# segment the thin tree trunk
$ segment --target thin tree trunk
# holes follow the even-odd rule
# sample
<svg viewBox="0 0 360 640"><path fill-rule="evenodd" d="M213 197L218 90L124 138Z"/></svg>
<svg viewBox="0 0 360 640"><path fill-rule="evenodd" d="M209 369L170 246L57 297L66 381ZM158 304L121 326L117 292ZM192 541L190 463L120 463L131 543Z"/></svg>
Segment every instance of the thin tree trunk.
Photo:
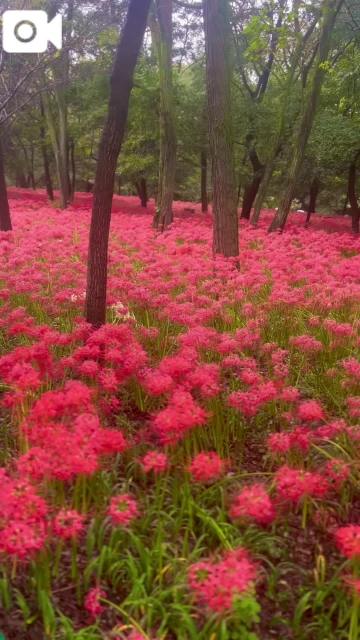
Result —
<svg viewBox="0 0 360 640"><path fill-rule="evenodd" d="M356 164L354 163L349 167L348 182L348 199L350 204L351 210L352 225L352 229L355 234L359 234L360 212L357 200L356 191Z"/></svg>
<svg viewBox="0 0 360 640"><path fill-rule="evenodd" d="M3 158L2 141L0 137L0 231L11 231L12 227L10 213L7 191L5 176L4 157Z"/></svg>
<svg viewBox="0 0 360 640"><path fill-rule="evenodd" d="M160 77L160 149L158 195L153 223L153 227L163 231L173 222L173 214L172 207L175 185L177 140L176 136L173 97L173 86L172 77L173 73L172 54L172 0L155 0L156 15L157 21L153 15L152 23L154 40L156 45Z"/></svg>
<svg viewBox="0 0 360 640"><path fill-rule="evenodd" d="M36 188L35 183L34 161L34 147L32 144L31 149L30 165L31 169L31 182L33 190L37 189Z"/></svg>
<svg viewBox="0 0 360 640"><path fill-rule="evenodd" d="M23 172L24 171L18 171L16 175L16 186L20 188L28 188L28 186L26 178Z"/></svg>
<svg viewBox="0 0 360 640"><path fill-rule="evenodd" d="M231 33L228 0L202 0L204 21L206 59L206 76L208 107L209 137L212 172L211 176L212 184L213 214L213 253L228 256L238 256L239 252L238 231L238 222L235 187L235 164L231 88L233 73L233 68L231 50Z"/></svg>
<svg viewBox="0 0 360 640"><path fill-rule="evenodd" d="M70 198L70 202L72 202L74 198L76 183L76 174L75 153L75 144L73 140L71 140L70 147L70 153L71 175L71 181Z"/></svg>
<svg viewBox="0 0 360 640"><path fill-rule="evenodd" d="M205 150L202 150L200 155L201 169L201 196L202 212L207 212L208 210L207 182L207 155Z"/></svg>
<svg viewBox="0 0 360 640"><path fill-rule="evenodd" d="M140 188L140 196L141 206L146 209L148 200L147 189L146 179L144 178L140 178L139 184Z"/></svg>
<svg viewBox="0 0 360 640"><path fill-rule="evenodd" d="M67 176L63 172L58 139L57 131L49 95L47 91L43 91L43 102L45 114L48 126L56 164L58 185L60 194L60 205L62 209L65 209L67 203L65 199L65 195L67 191Z"/></svg>
<svg viewBox="0 0 360 640"><path fill-rule="evenodd" d="M251 146L249 150L249 158L253 168L253 176L251 182L247 187L244 192L241 215L241 218L249 220L252 208L258 192L262 179L265 166L260 162L256 150Z"/></svg>
<svg viewBox="0 0 360 640"><path fill-rule="evenodd" d="M267 231L272 233L278 229L282 231L285 225L298 179L300 169L313 123L320 94L326 71L325 72L324 65L328 58L331 39L337 15L344 0L331 0L324 13L322 32L320 37L318 54L316 60L316 67L305 103L304 109L297 134L295 136L290 164L283 197L279 207Z"/></svg>
<svg viewBox="0 0 360 640"><path fill-rule="evenodd" d="M317 197L319 192L320 184L318 179L316 178L315 177L310 186L309 197L309 202L305 224L307 224L310 220L311 214L316 212L316 205Z"/></svg>
<svg viewBox="0 0 360 640"><path fill-rule="evenodd" d="M140 200L141 207L142 207L146 208L148 199L147 196L147 191L146 180L143 178L139 179L141 180L135 182L135 186Z"/></svg>
<svg viewBox="0 0 360 640"><path fill-rule="evenodd" d="M43 161L45 178L46 188L48 198L52 201L54 200L52 182L51 178L49 162L46 145L45 138L45 131L44 122L45 116L44 107L41 94L40 92L40 113L41 117L40 134L41 146Z"/></svg>
<svg viewBox="0 0 360 640"><path fill-rule="evenodd" d="M31 187L34 191L35 189L35 185L34 176L32 172L30 171L28 175L28 181L27 179L28 188L30 188Z"/></svg>
<svg viewBox="0 0 360 640"><path fill-rule="evenodd" d="M121 176L118 176L117 181L117 193L120 197L121 193Z"/></svg>
<svg viewBox="0 0 360 640"><path fill-rule="evenodd" d="M106 311L108 247L112 204L116 167L124 136L135 67L144 36L148 15L151 0L130 0L126 22L117 47L115 60L110 81L110 93L107 118L100 141L97 159L89 240L88 265L85 311L86 319L93 327L97 327L106 322Z"/></svg>

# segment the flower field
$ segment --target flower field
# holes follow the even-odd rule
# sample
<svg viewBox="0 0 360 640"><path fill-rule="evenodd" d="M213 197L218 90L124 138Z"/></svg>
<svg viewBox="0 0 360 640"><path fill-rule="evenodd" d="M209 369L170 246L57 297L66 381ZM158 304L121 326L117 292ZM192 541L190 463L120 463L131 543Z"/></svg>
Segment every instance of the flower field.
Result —
<svg viewBox="0 0 360 640"><path fill-rule="evenodd" d="M360 598L360 240L349 233L349 219L314 216L308 229L303 226L304 214L291 214L284 235L265 234L271 214L264 212L257 229L240 220L240 270L232 260L211 256L211 217L199 214L197 205L176 203L173 228L160 235L151 228L153 204L144 214L135 198L115 198L110 232L107 324L94 332L83 319L91 196L78 196L74 207L61 211L45 203L43 195L12 189L10 193L14 232L0 234L0 476L0 630L6 639L251 640L357 640L360 636L358 609Z"/></svg>

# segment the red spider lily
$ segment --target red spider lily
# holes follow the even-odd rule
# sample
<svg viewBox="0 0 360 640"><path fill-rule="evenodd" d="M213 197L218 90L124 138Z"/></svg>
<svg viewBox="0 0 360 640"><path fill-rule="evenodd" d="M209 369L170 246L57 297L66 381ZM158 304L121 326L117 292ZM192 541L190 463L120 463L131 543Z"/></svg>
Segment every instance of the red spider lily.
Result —
<svg viewBox="0 0 360 640"><path fill-rule="evenodd" d="M328 482L326 478L319 473L294 469L285 465L276 471L275 478L276 488L280 497L291 502L297 503L301 498L308 497L322 497L326 492L328 488Z"/></svg>
<svg viewBox="0 0 360 640"><path fill-rule="evenodd" d="M61 509L55 517L53 522L53 526L55 534L60 537L64 539L74 537L82 530L83 526L83 518L81 514L74 510Z"/></svg>
<svg viewBox="0 0 360 640"><path fill-rule="evenodd" d="M189 581L189 585L199 602L205 604L209 609L219 613L223 613L227 611L231 611L234 600L241 595L250 591L256 576L256 570L255 566L249 559L245 550L241 548L236 549L225 553L223 559L217 562L199 562L190 566L188 575Z"/></svg>
<svg viewBox="0 0 360 640"><path fill-rule="evenodd" d="M166 470L168 464L168 460L166 455L160 452L156 451L149 451L142 459L142 465L143 469L146 473L151 470L152 470L156 473L162 472Z"/></svg>
<svg viewBox="0 0 360 640"><path fill-rule="evenodd" d="M138 515L138 508L136 502L129 494L125 493L123 494L119 494L111 498L108 513L115 524L120 524L123 526L125 526Z"/></svg>
<svg viewBox="0 0 360 640"><path fill-rule="evenodd" d="M92 588L94 589L89 590L85 598L84 603L84 608L94 617L98 616L104 609L104 606L99 603L100 598L106 598L106 592L98 587Z"/></svg>
<svg viewBox="0 0 360 640"><path fill-rule="evenodd" d="M339 549L343 554L349 558L360 558L360 525L350 525L342 527L338 528L334 533L337 545Z"/></svg>
<svg viewBox="0 0 360 640"><path fill-rule="evenodd" d="M251 522L252 520L259 524L267 524L273 520L275 515L273 504L264 486L260 484L255 484L251 486L244 486L240 493L235 496L230 512L230 516L235 519L238 519L244 522Z"/></svg>
<svg viewBox="0 0 360 640"><path fill-rule="evenodd" d="M195 481L200 482L206 482L212 480L216 480L224 473L226 462L219 457L215 452L201 452L194 457L189 467L189 471Z"/></svg>

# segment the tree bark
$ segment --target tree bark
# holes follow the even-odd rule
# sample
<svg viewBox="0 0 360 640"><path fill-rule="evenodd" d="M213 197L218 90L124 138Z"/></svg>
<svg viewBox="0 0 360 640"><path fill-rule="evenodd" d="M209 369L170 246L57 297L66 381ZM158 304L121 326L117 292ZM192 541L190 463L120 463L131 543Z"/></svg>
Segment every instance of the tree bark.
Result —
<svg viewBox="0 0 360 640"><path fill-rule="evenodd" d="M316 209L316 202L320 187L320 183L318 179L319 178L314 178L310 186L309 197L309 202L305 224L309 222L312 213L315 213Z"/></svg>
<svg viewBox="0 0 360 640"><path fill-rule="evenodd" d="M147 192L147 186L145 178L140 178L135 184L139 198L140 198L141 207L147 208L148 197Z"/></svg>
<svg viewBox="0 0 360 640"><path fill-rule="evenodd" d="M70 202L72 202L74 198L76 183L76 174L75 153L75 144L73 140L71 140L70 147L70 153L71 175L70 196Z"/></svg>
<svg viewBox="0 0 360 640"><path fill-rule="evenodd" d="M201 198L202 212L207 212L208 210L207 182L207 155L205 150L202 150L200 155L201 169Z"/></svg>
<svg viewBox="0 0 360 640"><path fill-rule="evenodd" d="M324 14L322 30L319 43L319 48L316 61L316 67L305 102L304 108L299 127L294 139L291 159L287 178L285 184L284 194L279 207L267 231L272 233L278 229L283 230L290 208L308 140L312 127L325 75L325 71L324 67L328 57L332 33L334 28L337 15L344 0L331 0L327 6Z"/></svg>
<svg viewBox="0 0 360 640"><path fill-rule="evenodd" d="M28 186L26 178L23 172L24 171L18 171L16 175L16 186L20 188L28 188Z"/></svg>
<svg viewBox="0 0 360 640"><path fill-rule="evenodd" d="M263 173L265 168L263 164L259 160L257 153L252 146L249 151L249 158L251 162L253 169L253 175L252 180L250 184L245 190L243 198L242 209L241 214L241 218L249 220L252 208L258 192L263 177Z"/></svg>
<svg viewBox="0 0 360 640"><path fill-rule="evenodd" d="M177 140L176 135L173 96L173 86L172 77L173 73L172 54L172 0L155 0L156 19L154 15L152 21L153 36L156 46L160 77L160 149L159 170L158 193L153 223L153 227L163 231L173 222L173 214L172 207L175 185Z"/></svg>
<svg viewBox="0 0 360 640"><path fill-rule="evenodd" d="M130 0L126 22L118 44L110 82L110 93L107 118L100 141L96 169L89 240L88 265L85 311L86 319L93 327L98 327L104 323L106 319L107 271L108 257L108 248L111 213L116 167L124 136L130 98L133 82L133 74L143 39L151 0Z"/></svg>
<svg viewBox="0 0 360 640"><path fill-rule="evenodd" d="M67 205L68 181L68 174L64 172L63 162L62 162L56 126L49 95L47 91L43 91L43 102L45 114L48 126L56 164L57 177L60 195L60 205L62 209L65 209Z"/></svg>
<svg viewBox="0 0 360 640"><path fill-rule="evenodd" d="M360 207L359 209L356 193L356 163L352 163L349 168L348 181L348 199L350 204L351 210L352 225L352 229L355 234L359 234L360 214Z"/></svg>
<svg viewBox="0 0 360 640"><path fill-rule="evenodd" d="M0 137L0 231L11 231L12 228L9 205L7 193L5 174L4 160L2 146L2 141Z"/></svg>
<svg viewBox="0 0 360 640"><path fill-rule="evenodd" d="M209 138L212 173L211 177L213 206L213 253L228 256L238 256L239 252L238 231L238 222L235 187L235 167L233 125L231 91L233 68L231 49L231 33L228 0L203 0L203 8L206 56L206 77L208 108Z"/></svg>
<svg viewBox="0 0 360 640"><path fill-rule="evenodd" d="M52 201L54 200L52 183L48 156L45 139L45 131L44 122L45 116L44 107L41 94L40 92L40 112L41 118L40 133L41 147L43 160L46 189L48 198Z"/></svg>

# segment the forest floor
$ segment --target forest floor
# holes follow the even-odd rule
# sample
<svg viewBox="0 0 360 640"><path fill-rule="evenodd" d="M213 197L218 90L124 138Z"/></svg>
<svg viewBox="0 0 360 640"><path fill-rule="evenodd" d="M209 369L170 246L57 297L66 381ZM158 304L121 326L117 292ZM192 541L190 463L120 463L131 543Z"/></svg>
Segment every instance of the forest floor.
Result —
<svg viewBox="0 0 360 640"><path fill-rule="evenodd" d="M283 235L265 233L273 211L265 210L256 229L240 220L240 271L225 259L211 256L211 215L201 213L199 204L174 203L175 220L170 230L158 235L151 227L154 202L142 210L138 198L114 197L109 246L108 308L107 325L93 332L83 320L88 235L92 194L76 194L73 206L63 212L46 202L45 193L9 188L14 232L0 235L0 621L5 640L85 640L113 638L135 640L359 640L358 616L360 592L360 239L352 235L349 217L314 215L305 229L305 214L291 213Z"/></svg>

